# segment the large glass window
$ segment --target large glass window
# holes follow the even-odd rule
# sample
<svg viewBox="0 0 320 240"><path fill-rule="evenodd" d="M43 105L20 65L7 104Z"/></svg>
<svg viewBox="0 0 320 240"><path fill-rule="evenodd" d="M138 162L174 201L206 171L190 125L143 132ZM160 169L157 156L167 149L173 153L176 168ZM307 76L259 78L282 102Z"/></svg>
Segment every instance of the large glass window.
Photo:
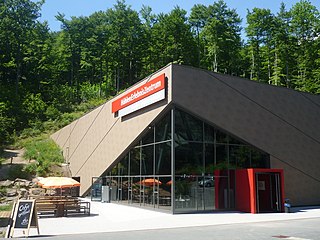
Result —
<svg viewBox="0 0 320 240"><path fill-rule="evenodd" d="M162 143L155 145L156 149L155 153L156 155L155 168L155 174L158 175L171 175L171 142L164 142L166 143Z"/></svg>
<svg viewBox="0 0 320 240"><path fill-rule="evenodd" d="M197 143L189 142L190 143L182 144L176 144L175 154L175 158L176 174L200 174L204 172L203 155L203 147L201 143Z"/></svg>
<svg viewBox="0 0 320 240"><path fill-rule="evenodd" d="M154 174L153 170L154 162L154 145L147 145L149 146L145 146L141 147L141 157L140 155L141 163L141 175L152 175Z"/></svg>
<svg viewBox="0 0 320 240"><path fill-rule="evenodd" d="M171 114L167 114L162 120L155 124L155 142L160 142L168 140L172 139L171 138Z"/></svg>
<svg viewBox="0 0 320 240"><path fill-rule="evenodd" d="M216 127L212 126L181 110L177 110L175 116L175 171L175 212L200 211L218 209L233 209L235 205L235 169L258 167L264 168L269 166L269 159L268 155L256 149L244 142Z"/></svg>
<svg viewBox="0 0 320 240"><path fill-rule="evenodd" d="M175 131L176 136L176 140L180 143L182 143L186 141L197 141L202 142L203 140L203 123L198 119L192 116L181 111L177 110L176 113L175 123L175 127L176 133Z"/></svg>
<svg viewBox="0 0 320 240"><path fill-rule="evenodd" d="M174 118L171 117L171 110L158 121L146 127L145 134L137 141L136 146L129 150L128 154L107 173L111 178L112 200L129 204L133 204L144 207L171 210L177 213L222 209L232 209L235 205L235 169L244 168L266 168L270 167L269 155L220 129L201 120L179 109L174 109ZM175 132L171 134L173 119ZM175 197L172 199L172 189ZM172 156L176 156L172 163Z"/></svg>
<svg viewBox="0 0 320 240"><path fill-rule="evenodd" d="M215 169L216 169L215 165L215 144L211 143L205 143L205 173L208 174L213 174Z"/></svg>
<svg viewBox="0 0 320 240"><path fill-rule="evenodd" d="M141 148L137 147L135 148L133 148L130 152L130 157L129 155L130 163L130 167L129 171L131 176L140 175L140 158L141 152L140 154Z"/></svg>

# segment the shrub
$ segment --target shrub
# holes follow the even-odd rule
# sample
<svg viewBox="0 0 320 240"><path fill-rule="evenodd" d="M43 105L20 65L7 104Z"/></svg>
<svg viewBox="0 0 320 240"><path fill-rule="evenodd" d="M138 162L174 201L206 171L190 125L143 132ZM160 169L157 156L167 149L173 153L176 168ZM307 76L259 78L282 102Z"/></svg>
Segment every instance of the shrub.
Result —
<svg viewBox="0 0 320 240"><path fill-rule="evenodd" d="M37 173L37 163L30 163L32 164L28 164L24 167L24 171L33 176L35 176Z"/></svg>
<svg viewBox="0 0 320 240"><path fill-rule="evenodd" d="M34 139L30 141L25 145L26 151L24 155L25 158L30 159L34 159L38 161L39 163L42 162L46 161L50 162L54 162L58 163L63 162L63 156L62 156L60 148L56 145L54 141L46 136L46 138L42 138Z"/></svg>
<svg viewBox="0 0 320 240"><path fill-rule="evenodd" d="M30 164L25 167L25 171L31 174L37 174L42 176L46 176L49 172L50 166L55 163L60 163L64 161L60 148L56 145L54 141L47 136L43 136L41 137L35 138L25 142L25 148L26 150L24 156L25 158L30 160L33 159L38 162Z"/></svg>
<svg viewBox="0 0 320 240"><path fill-rule="evenodd" d="M45 114L48 119L50 120L54 120L58 118L61 114L61 113L57 108L52 105L50 105L46 110Z"/></svg>

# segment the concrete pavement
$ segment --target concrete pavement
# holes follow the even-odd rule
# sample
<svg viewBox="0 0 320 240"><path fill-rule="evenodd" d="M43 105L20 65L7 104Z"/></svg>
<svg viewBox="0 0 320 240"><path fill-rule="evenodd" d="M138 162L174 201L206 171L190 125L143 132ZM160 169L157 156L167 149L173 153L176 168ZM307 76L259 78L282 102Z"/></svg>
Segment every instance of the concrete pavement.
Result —
<svg viewBox="0 0 320 240"><path fill-rule="evenodd" d="M255 214L236 212L223 212L211 213L189 214L180 214L174 215L167 213L157 212L152 210L142 209L130 206L122 205L111 203L91 202L91 216L52 218L40 218L39 223L40 235L45 236L73 234L99 233L108 232L133 231L142 230L168 229L186 227L216 226L218 225L233 224L254 223L276 221L284 221L301 219L320 218L320 207L315 207L293 208L293 213L277 213ZM17 229L14 232L14 237L20 237L24 235L21 230ZM31 228L28 236L38 236L36 229Z"/></svg>

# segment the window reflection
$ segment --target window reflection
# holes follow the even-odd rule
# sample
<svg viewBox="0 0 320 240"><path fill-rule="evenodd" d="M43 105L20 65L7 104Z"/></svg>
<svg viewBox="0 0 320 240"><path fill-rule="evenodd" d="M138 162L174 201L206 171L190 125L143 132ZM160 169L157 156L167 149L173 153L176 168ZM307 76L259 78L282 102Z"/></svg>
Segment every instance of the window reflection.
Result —
<svg viewBox="0 0 320 240"><path fill-rule="evenodd" d="M232 209L235 205L234 195L235 179L235 169L244 168L268 168L270 164L269 155L213 126L181 110L175 110L175 133L171 135L171 110L163 118L152 126L149 126L145 134L120 162L115 165L108 173L111 178L112 193L111 194L112 200L124 203L137 205L148 208L156 208L170 210L178 213L219 209ZM174 163L174 169L172 169L172 156L175 156ZM174 199L172 199L172 189L174 193ZM174 141L170 140L174 135ZM171 143L174 142L174 150ZM148 179L149 183L145 183Z"/></svg>
<svg viewBox="0 0 320 240"><path fill-rule="evenodd" d="M194 143L190 142L186 144L177 145L176 147L175 158L176 174L200 174L204 172L203 157L203 145L200 143Z"/></svg>
<svg viewBox="0 0 320 240"><path fill-rule="evenodd" d="M155 125L155 141L157 142L161 142L166 140L170 140L171 138L171 114L167 114L164 118Z"/></svg>
<svg viewBox="0 0 320 240"><path fill-rule="evenodd" d="M170 175L171 173L171 143L169 142L165 142L167 143L161 143L156 145L156 149L155 153L156 155L155 168L155 174L158 175Z"/></svg>

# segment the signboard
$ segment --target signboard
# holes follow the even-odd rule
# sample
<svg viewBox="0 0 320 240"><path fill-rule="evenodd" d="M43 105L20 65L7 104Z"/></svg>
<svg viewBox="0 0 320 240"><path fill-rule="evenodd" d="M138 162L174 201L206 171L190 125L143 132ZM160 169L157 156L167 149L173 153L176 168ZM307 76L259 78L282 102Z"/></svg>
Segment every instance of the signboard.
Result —
<svg viewBox="0 0 320 240"><path fill-rule="evenodd" d="M19 200L17 204L15 204L15 206L13 218L13 224L11 237L13 234L13 229L27 229L27 235L28 237L30 227L36 227L38 231L38 235L39 233L38 222L36 210L35 205L35 200Z"/></svg>
<svg viewBox="0 0 320 240"><path fill-rule="evenodd" d="M28 228L29 224L29 223L31 220L31 215L34 202L32 201L19 201L17 207L14 224L14 228Z"/></svg>
<svg viewBox="0 0 320 240"><path fill-rule="evenodd" d="M112 102L112 113L118 112L118 116L123 116L138 110L152 104L165 98L165 75L163 74L155 78L138 87L126 94Z"/></svg>

